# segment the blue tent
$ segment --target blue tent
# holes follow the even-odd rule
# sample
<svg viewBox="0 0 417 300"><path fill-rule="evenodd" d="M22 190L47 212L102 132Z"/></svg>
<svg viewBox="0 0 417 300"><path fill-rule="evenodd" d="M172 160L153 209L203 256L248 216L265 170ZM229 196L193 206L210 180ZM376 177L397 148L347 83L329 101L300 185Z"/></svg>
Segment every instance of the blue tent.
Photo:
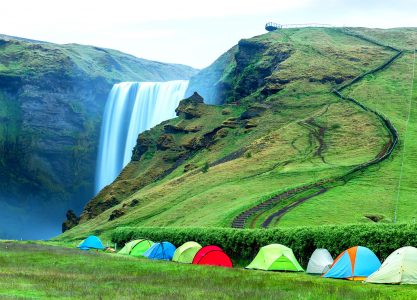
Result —
<svg viewBox="0 0 417 300"><path fill-rule="evenodd" d="M360 246L356 246L348 249L341 253L335 260L329 271L323 275L323 277L330 278L341 278L351 280L363 280L370 275L379 269L381 263L375 254L369 249L365 247Z"/></svg>
<svg viewBox="0 0 417 300"><path fill-rule="evenodd" d="M77 247L81 250L87 250L94 249L101 250L105 249L101 241L98 237L94 236L89 236L89 237L81 242Z"/></svg>
<svg viewBox="0 0 417 300"><path fill-rule="evenodd" d="M144 256L150 259L165 260L172 260L176 247L172 244L169 242L162 242L160 243L156 243L151 246L144 254Z"/></svg>

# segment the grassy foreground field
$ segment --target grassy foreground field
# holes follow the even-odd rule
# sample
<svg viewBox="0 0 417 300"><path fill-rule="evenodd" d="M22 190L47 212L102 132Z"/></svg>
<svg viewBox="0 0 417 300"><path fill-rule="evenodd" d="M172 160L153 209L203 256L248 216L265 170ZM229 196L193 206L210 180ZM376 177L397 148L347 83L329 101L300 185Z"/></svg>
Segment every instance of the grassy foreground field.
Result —
<svg viewBox="0 0 417 300"><path fill-rule="evenodd" d="M254 271L190 265L153 261L92 252L82 252L78 250L46 245L14 242L1 242L0 247L0 298L45 298L64 299L68 298L85 299L137 299L145 297L171 299L195 299L199 298L216 299L244 298L251 299L415 299L417 289L413 286L395 286L373 285L337 280L324 279L299 273L285 273Z"/></svg>

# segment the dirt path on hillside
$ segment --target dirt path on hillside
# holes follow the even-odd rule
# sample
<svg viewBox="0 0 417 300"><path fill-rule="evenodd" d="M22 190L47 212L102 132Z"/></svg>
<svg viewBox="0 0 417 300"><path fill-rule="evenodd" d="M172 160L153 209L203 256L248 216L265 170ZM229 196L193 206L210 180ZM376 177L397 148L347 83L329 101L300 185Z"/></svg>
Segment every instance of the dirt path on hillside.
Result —
<svg viewBox="0 0 417 300"><path fill-rule="evenodd" d="M268 216L262 224L264 228L268 227L272 221L280 218L287 212L310 199L322 194L334 187L341 181L346 182L350 180L352 174L362 171L371 166L380 163L389 157L392 153L398 142L398 135L397 131L389 119L378 112L367 107L355 99L350 97L346 97L341 94L343 90L361 80L367 75L374 74L387 68L402 55L403 51L390 46L387 46L363 36L358 35L355 33L345 33L351 35L379 46L387 48L397 53L387 61L374 69L364 73L355 78L351 81L332 91L338 97L343 101L347 101L351 102L365 111L376 115L377 117L390 134L390 140L378 154L375 158L370 161L358 165L344 175L339 178L334 178L328 179L326 187L322 186L325 180L317 183L295 188L273 197L239 214L232 222L232 228L244 228L248 219L257 213L265 211L271 208L280 202L302 192L312 189L321 187L319 191L304 197L282 208L278 211ZM319 142L319 146L315 154L320 157L325 164L326 162L323 156L326 146L324 140L325 128L318 125L315 121L313 117L302 123L304 127L308 128L313 135ZM330 182L334 182L333 186Z"/></svg>

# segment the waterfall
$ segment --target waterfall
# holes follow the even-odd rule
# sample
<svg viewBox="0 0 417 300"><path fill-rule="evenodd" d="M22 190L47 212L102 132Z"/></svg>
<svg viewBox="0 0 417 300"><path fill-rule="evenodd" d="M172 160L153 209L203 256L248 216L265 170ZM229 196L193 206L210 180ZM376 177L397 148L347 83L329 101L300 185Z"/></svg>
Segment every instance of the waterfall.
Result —
<svg viewBox="0 0 417 300"><path fill-rule="evenodd" d="M159 82L124 82L115 84L109 94L106 104L102 122L98 155L97 162L95 186L96 193L109 184L116 178L124 167L130 162L133 148L136 144L137 138L140 133L155 126L163 121L167 120L176 116L175 109L178 107L179 101L183 99L188 86L188 81L182 80L177 81Z"/></svg>

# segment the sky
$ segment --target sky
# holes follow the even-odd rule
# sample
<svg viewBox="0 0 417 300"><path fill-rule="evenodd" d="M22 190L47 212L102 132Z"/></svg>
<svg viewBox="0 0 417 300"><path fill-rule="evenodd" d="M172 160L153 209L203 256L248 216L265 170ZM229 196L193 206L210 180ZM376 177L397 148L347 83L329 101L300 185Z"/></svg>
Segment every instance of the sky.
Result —
<svg viewBox="0 0 417 300"><path fill-rule="evenodd" d="M195 0L116 0L14 0L1 2L0 34L4 34L58 43L76 43L116 49L143 58L165 62L185 64L197 68L203 68L212 63L215 59L242 39L265 33L264 24L270 21L282 24L322 23L337 26L359 26L385 28L398 27L417 27L417 0L258 0L209 0L205 1Z"/></svg>

